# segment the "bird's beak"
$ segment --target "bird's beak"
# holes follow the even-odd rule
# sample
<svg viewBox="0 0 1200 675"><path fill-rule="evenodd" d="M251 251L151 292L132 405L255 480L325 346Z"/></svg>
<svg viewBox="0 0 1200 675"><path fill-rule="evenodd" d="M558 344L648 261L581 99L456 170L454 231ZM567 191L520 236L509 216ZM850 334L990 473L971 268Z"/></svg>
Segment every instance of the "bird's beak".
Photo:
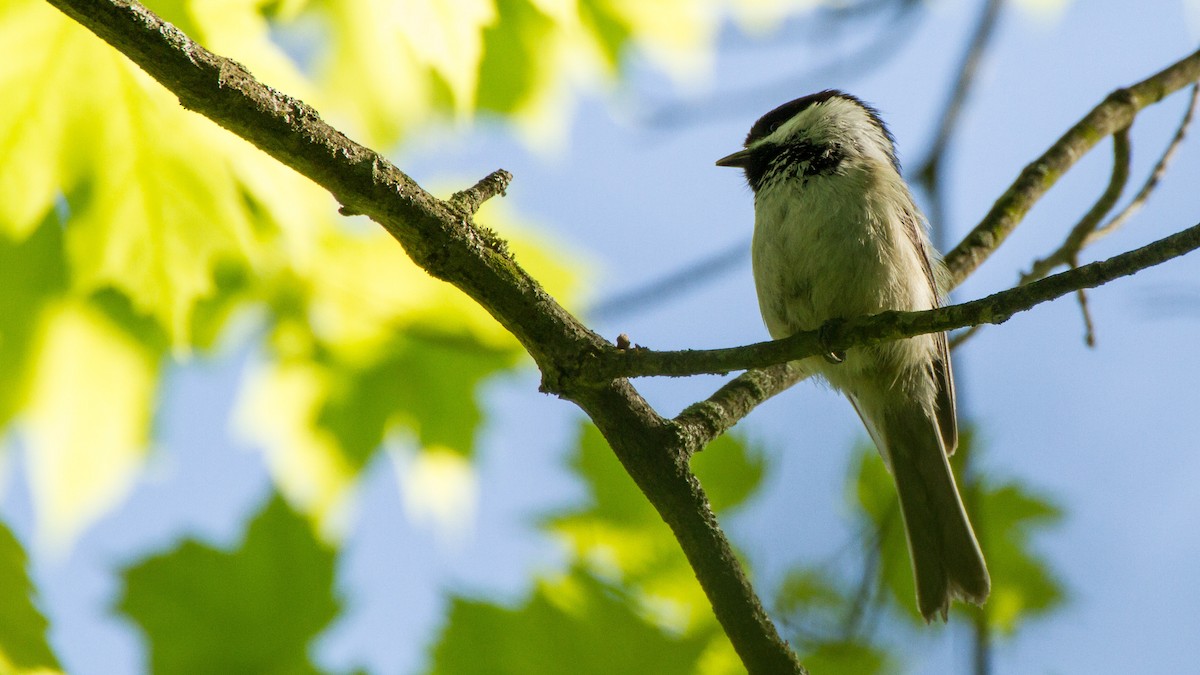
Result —
<svg viewBox="0 0 1200 675"><path fill-rule="evenodd" d="M745 168L750 162L750 149L743 149L722 158L716 161L716 166L728 167Z"/></svg>

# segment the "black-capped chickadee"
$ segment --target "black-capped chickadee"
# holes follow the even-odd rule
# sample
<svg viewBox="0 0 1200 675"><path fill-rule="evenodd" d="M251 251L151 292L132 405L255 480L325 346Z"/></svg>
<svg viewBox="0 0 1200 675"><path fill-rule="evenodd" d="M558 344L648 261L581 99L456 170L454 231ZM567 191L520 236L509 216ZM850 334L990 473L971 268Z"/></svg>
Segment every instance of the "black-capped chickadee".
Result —
<svg viewBox="0 0 1200 675"><path fill-rule="evenodd" d="M887 310L923 310L939 307L941 264L927 236L924 221L899 170L892 137L874 108L841 91L829 90L793 100L767 113L753 125L741 150L717 161L717 165L742 168L754 194L755 224L752 247L753 269L761 313L772 338L818 329L828 319L864 316ZM923 336L806 359L798 364L807 372L820 375L850 400L895 478L914 573L918 608L926 620L946 616L952 597L982 605L990 591L990 577L955 484L948 459L957 447L955 396L946 334Z"/></svg>

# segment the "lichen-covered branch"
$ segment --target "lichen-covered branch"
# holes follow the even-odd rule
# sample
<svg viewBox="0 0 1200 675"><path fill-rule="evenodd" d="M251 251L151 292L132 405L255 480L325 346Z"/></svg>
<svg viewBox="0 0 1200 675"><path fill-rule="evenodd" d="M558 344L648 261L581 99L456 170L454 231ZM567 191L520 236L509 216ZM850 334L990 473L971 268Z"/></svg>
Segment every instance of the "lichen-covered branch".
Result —
<svg viewBox="0 0 1200 675"><path fill-rule="evenodd" d="M987 215L944 259L955 287L989 257L1016 227L1030 209L1057 181L1069 169L1099 141L1130 125L1140 110L1200 79L1200 51L1197 51L1137 84L1115 91L1070 129L1041 156L1025 167L1017 179L995 203Z"/></svg>
<svg viewBox="0 0 1200 675"><path fill-rule="evenodd" d="M686 408L674 420L683 434L688 436L697 450L724 433L765 400L785 390L806 377L805 373L787 362L759 369L750 370L727 382L709 397Z"/></svg>
<svg viewBox="0 0 1200 675"><path fill-rule="evenodd" d="M485 308L520 341L543 371L543 389L576 402L595 422L630 475L675 534L730 641L750 673L804 673L803 668L767 616L687 463L695 442L657 414L625 379L614 379L601 383L581 383L573 369L607 346L606 342L565 310L508 255L502 240L474 225L470 215L482 200L502 191L508 179L500 173L448 201L437 200L379 154L355 142L324 122L313 108L260 83L243 66L208 51L134 1L127 0L47 0L116 48L176 95L184 106L204 115L331 192L346 212L369 215L398 240L414 262L434 276L452 283Z"/></svg>
<svg viewBox="0 0 1200 675"><path fill-rule="evenodd" d="M483 204L489 199L498 195L503 196L512 180L512 176L509 172L502 170L497 170L480 180L473 187L453 194L448 201L459 206L473 216Z"/></svg>
<svg viewBox="0 0 1200 675"><path fill-rule="evenodd" d="M481 202L503 192L509 177L500 171L446 201L437 200L379 154L355 142L324 122L314 109L255 80L243 66L206 50L131 0L47 0L122 52L175 94L184 106L208 117L331 192L346 212L367 214L396 238L419 267L465 291L518 339L541 369L544 390L575 402L591 417L635 482L671 528L740 658L751 673L800 673L804 671L767 616L687 463L692 453L801 375L786 365L742 375L674 420L664 420L624 376L728 371L783 363L799 357L984 322L997 323L1038 303L1142 269L1200 246L1200 225L1132 252L976 301L929 312L893 312L828 324L820 331L798 335L787 340L725 350L665 353L613 347L570 314L512 259L499 237L475 226L472 217ZM957 283L985 260L1054 181L1100 139L1128 126L1139 110L1200 77L1200 51L1143 82L1114 93L1023 172L979 226L946 258Z"/></svg>

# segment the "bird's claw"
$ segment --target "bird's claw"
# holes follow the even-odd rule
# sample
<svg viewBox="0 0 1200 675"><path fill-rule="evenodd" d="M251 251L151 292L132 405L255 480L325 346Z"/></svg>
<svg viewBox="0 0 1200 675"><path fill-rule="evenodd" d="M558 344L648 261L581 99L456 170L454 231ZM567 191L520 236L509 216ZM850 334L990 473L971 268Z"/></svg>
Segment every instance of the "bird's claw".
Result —
<svg viewBox="0 0 1200 675"><path fill-rule="evenodd" d="M833 319L822 324L818 331L818 339L819 343L824 350L822 356L829 364L840 364L844 362L846 357L846 352L843 350L836 350L828 348L833 336L830 334L841 320Z"/></svg>

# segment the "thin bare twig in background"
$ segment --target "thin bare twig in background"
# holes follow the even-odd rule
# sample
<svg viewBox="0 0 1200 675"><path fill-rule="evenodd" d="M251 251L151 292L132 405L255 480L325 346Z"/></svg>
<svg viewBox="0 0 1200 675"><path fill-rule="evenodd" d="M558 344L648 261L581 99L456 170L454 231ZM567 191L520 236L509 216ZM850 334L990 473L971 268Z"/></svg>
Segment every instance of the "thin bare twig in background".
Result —
<svg viewBox="0 0 1200 675"><path fill-rule="evenodd" d="M889 0L885 2L866 3L830 11L838 16L853 16L878 11L884 8L895 8L895 14L885 20L886 26L878 30L870 41L847 54L826 59L822 64L776 78L765 84L746 87L738 90L715 93L706 100L667 104L645 115L644 124L654 127L675 127L696 124L717 119L759 112L798 96L812 88L811 83L821 83L863 74L881 66L898 53L909 38L916 34L912 24L923 4L913 0Z"/></svg>
<svg viewBox="0 0 1200 675"><path fill-rule="evenodd" d="M917 182L928 196L927 214L932 226L933 244L940 250L944 249L948 224L945 220L945 205L942 168L954 133L959 123L968 97L975 82L979 66L995 32L1004 0L986 0L985 4L960 65L950 96L942 112L935 136L927 155L916 172Z"/></svg>
<svg viewBox="0 0 1200 675"><path fill-rule="evenodd" d="M952 140L961 120L969 96L977 80L978 71L998 25L1003 0L984 0L984 5L961 61L950 95L943 109L932 144L925 159L916 172L918 186L924 190L927 200L925 207L930 224L932 242L936 250L944 251L949 238L951 227L947 217L945 181L943 170ZM989 640L987 624L976 623L973 632L974 649L977 654L982 650L985 655L983 660L976 659L976 663L986 663ZM956 348L977 333L979 324L957 335L949 347ZM968 403L960 397L960 414L966 415L965 409ZM962 375L962 362L958 368Z"/></svg>
<svg viewBox="0 0 1200 675"><path fill-rule="evenodd" d="M748 241L740 241L731 246L628 291L603 300L591 307L585 314L595 320L607 320L646 310L673 299L703 283L714 279L748 260L750 249Z"/></svg>
<svg viewBox="0 0 1200 675"><path fill-rule="evenodd" d="M828 625L814 625L811 620L798 621L783 608L777 607L773 613L780 616L779 622L792 642L812 647L831 642L844 643L872 635L875 621L882 606L880 602L881 586L878 570L882 562L881 540L899 515L899 502L893 500L880 523L867 518L862 519L855 533L827 557L811 566L818 578L836 586L840 572L848 567L846 557L859 551L863 554L863 564L852 587L848 589L851 593L846 602L847 608L844 612L834 611L836 623L830 621Z"/></svg>

